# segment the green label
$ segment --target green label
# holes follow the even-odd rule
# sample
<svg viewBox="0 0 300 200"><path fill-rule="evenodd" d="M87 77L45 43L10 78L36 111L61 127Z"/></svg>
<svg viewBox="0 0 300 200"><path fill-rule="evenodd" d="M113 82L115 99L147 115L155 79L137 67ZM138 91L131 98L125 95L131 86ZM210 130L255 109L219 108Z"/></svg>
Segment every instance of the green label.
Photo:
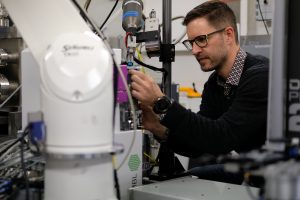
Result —
<svg viewBox="0 0 300 200"><path fill-rule="evenodd" d="M141 163L141 161L138 155L136 154L132 155L131 155L129 159L128 164L130 171L137 171Z"/></svg>

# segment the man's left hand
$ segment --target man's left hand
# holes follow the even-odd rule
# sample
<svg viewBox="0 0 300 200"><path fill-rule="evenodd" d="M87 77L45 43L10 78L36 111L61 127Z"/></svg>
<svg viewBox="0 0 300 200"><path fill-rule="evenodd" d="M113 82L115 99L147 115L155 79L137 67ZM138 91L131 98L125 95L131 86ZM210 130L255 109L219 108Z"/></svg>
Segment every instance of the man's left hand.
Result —
<svg viewBox="0 0 300 200"><path fill-rule="evenodd" d="M139 71L135 70L128 70L131 75L131 81L132 79L131 87L132 91L131 92L133 96L134 97L138 100L139 100L141 104L152 107L154 102L155 101L160 97L164 96L164 95L157 84L153 79L153 78Z"/></svg>

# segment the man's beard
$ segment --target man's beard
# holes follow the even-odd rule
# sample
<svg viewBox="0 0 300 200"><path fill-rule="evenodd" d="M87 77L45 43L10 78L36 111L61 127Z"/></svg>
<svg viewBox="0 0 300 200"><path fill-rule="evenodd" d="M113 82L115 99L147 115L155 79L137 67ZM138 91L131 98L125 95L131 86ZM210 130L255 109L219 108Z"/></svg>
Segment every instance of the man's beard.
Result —
<svg viewBox="0 0 300 200"><path fill-rule="evenodd" d="M202 67L202 65L200 64L200 60L198 60L198 64L199 62L202 71L205 72L210 72L215 70L217 71L221 69L223 65L223 63L227 62L226 61L226 57L224 56L223 55L222 59L219 60L219 62L212 62L211 58L210 60L209 58L210 62L210 66L208 67Z"/></svg>
<svg viewBox="0 0 300 200"><path fill-rule="evenodd" d="M210 72L216 70L218 70L220 67L220 65L211 65L211 66L207 68L203 68L200 64L201 68L201 70L204 72Z"/></svg>

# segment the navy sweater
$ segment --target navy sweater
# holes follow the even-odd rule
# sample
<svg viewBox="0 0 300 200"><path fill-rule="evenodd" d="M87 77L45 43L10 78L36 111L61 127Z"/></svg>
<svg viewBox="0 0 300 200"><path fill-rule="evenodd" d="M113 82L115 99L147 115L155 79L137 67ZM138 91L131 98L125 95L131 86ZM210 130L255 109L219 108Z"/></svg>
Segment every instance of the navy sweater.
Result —
<svg viewBox="0 0 300 200"><path fill-rule="evenodd" d="M260 56L255 56L247 53L243 71L238 86L232 86L231 92L229 96L224 96L224 88L217 83L217 74L213 72L204 86L200 110L198 113L194 113L175 102L172 105L161 123L170 129L170 134L167 142L176 153L190 157L196 157L206 153L215 155L226 154L233 150L240 152L246 151L257 148L264 144L266 137L267 111L268 87L268 68L269 62L267 58Z"/></svg>

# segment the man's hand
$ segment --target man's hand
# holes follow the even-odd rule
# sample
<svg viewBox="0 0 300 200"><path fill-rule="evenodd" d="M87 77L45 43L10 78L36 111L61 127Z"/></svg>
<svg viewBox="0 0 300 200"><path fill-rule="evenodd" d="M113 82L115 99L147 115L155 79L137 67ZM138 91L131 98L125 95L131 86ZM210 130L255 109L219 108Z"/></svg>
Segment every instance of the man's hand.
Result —
<svg viewBox="0 0 300 200"><path fill-rule="evenodd" d="M157 137L161 139L166 139L166 137L168 136L164 135L166 131L166 127L161 124L160 123L158 116L153 112L152 107L143 105L140 106L140 107L143 112L142 118L142 122L144 127L144 129L148 130L154 134Z"/></svg>
<svg viewBox="0 0 300 200"><path fill-rule="evenodd" d="M141 104L152 107L155 100L156 100L160 97L164 96L156 82L149 76L139 71L133 70L128 70L131 75L131 81L132 79L131 87L132 91L131 92L133 96L134 97L138 100L139 100Z"/></svg>

